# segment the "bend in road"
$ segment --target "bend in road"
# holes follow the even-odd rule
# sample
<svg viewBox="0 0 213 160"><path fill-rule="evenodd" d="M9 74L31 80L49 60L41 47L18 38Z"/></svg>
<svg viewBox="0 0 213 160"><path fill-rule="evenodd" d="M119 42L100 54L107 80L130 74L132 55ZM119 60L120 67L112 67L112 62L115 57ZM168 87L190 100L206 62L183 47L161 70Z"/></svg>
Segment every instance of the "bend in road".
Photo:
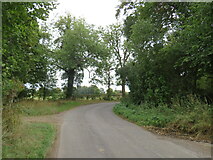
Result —
<svg viewBox="0 0 213 160"><path fill-rule="evenodd" d="M58 154L58 158L211 158L211 146L210 144L194 142L190 141L172 138L156 135L136 125L122 119L117 116L113 113L112 109L115 103L102 103L98 104L95 104L79 107L73 110L67 112L64 117L64 121L62 127L61 126L60 142Z"/></svg>

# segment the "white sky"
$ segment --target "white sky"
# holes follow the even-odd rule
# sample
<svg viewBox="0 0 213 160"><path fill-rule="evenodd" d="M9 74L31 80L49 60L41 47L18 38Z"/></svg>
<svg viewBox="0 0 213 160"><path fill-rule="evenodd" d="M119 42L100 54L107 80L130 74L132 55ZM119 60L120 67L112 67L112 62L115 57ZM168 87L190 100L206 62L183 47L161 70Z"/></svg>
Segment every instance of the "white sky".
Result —
<svg viewBox="0 0 213 160"><path fill-rule="evenodd" d="M116 7L120 4L119 0L58 0L58 3L60 3L55 10L50 13L50 16L49 20L57 21L55 20L57 20L59 16L63 16L67 13L69 13L73 16L77 17L78 18L80 17L85 19L87 23L92 24L96 26L104 26L112 24L117 22L115 16L117 8ZM89 76L87 71L85 69L84 79L82 84L80 85L85 86L90 86L89 81ZM117 90L121 90L121 86L112 86L112 88ZM98 87L100 87L106 89L106 87L98 85ZM59 81L59 86L61 82L62 81Z"/></svg>
<svg viewBox="0 0 213 160"><path fill-rule="evenodd" d="M58 3L60 3L56 9L50 14L50 19L52 19L61 15L66 15L64 14L69 13L72 15L76 17L80 17L85 18L87 23L102 26L108 25L116 22L115 13L116 15L116 8L119 4L119 1L117 0L58 0Z"/></svg>

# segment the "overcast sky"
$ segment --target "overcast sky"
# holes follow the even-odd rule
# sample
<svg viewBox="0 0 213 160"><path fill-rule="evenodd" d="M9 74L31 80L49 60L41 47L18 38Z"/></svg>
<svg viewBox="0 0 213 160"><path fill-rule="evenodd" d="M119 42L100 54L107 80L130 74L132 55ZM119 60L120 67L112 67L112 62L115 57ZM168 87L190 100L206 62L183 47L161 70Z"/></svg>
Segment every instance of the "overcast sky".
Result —
<svg viewBox="0 0 213 160"><path fill-rule="evenodd" d="M50 19L52 19L59 16L60 15L66 15L64 14L69 13L72 15L76 17L81 17L86 19L87 23L92 24L99 25L103 26L111 24L116 22L115 13L116 15L116 8L119 4L119 1L117 0L58 0L58 3L60 3L56 9L50 14Z"/></svg>
<svg viewBox="0 0 213 160"><path fill-rule="evenodd" d="M58 3L60 3L55 10L50 13L50 17L49 20L57 20L59 16L63 16L67 13L69 13L73 16L77 17L78 18L80 17L85 19L87 23L96 25L97 26L104 26L112 24L117 22L116 18L115 17L117 7L120 3L119 0L58 0ZM85 71L85 76L82 85L87 86L91 85L87 82L89 82L88 73L89 72ZM112 86L113 89L117 89L121 90L121 87ZM101 87L100 84L99 87Z"/></svg>

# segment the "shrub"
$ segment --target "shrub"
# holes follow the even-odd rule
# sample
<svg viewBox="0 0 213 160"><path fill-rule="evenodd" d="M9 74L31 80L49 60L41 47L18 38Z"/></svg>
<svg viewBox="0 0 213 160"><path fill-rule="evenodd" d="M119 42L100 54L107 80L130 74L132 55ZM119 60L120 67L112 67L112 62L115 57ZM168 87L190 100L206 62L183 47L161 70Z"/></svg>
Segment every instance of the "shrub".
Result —
<svg viewBox="0 0 213 160"><path fill-rule="evenodd" d="M2 117L2 127L3 137L2 137L3 139L8 138L12 139L15 138L15 133L16 129L20 126L20 122L21 124L19 113L20 115L20 109L18 105L12 104L13 105L3 106Z"/></svg>

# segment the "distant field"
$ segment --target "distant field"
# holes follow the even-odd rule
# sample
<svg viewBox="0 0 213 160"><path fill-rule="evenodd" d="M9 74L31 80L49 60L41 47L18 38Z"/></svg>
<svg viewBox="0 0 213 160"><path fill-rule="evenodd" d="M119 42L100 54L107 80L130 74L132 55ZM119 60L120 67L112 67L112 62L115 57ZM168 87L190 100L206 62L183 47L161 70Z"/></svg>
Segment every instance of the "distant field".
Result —
<svg viewBox="0 0 213 160"><path fill-rule="evenodd" d="M22 115L28 116L32 116L47 115L56 114L73 108L79 106L83 105L96 103L103 102L103 100L80 100L72 101L64 100L61 100L57 101L24 101L19 103L18 105L20 106L22 113Z"/></svg>

